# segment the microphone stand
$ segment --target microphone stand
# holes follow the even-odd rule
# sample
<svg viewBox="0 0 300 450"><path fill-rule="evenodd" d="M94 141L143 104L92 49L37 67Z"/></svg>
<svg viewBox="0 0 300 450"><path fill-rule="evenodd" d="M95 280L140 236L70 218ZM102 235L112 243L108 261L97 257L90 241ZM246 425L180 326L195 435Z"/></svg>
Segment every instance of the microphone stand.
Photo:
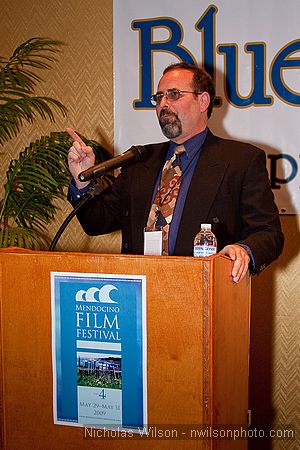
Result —
<svg viewBox="0 0 300 450"><path fill-rule="evenodd" d="M93 183L91 187L87 192L76 205L73 210L67 217L62 224L54 237L49 247L49 251L54 251L55 248L59 239L70 222L76 214L86 202L98 195L103 191L106 186L104 185L103 180L103 175L100 180L101 181L97 183Z"/></svg>

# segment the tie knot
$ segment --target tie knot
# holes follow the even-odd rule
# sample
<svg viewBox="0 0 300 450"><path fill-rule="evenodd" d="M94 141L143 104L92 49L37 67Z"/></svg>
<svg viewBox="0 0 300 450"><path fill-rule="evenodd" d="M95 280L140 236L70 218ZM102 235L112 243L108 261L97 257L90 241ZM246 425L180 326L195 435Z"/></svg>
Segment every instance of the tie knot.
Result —
<svg viewBox="0 0 300 450"><path fill-rule="evenodd" d="M180 155L185 152L185 148L183 144L182 144L180 145L179 145L175 148L174 153L176 155Z"/></svg>
<svg viewBox="0 0 300 450"><path fill-rule="evenodd" d="M184 145L179 145L174 149L172 157L166 162L168 169L170 168L174 168L178 166L182 167L181 166L181 162L180 157L185 151Z"/></svg>

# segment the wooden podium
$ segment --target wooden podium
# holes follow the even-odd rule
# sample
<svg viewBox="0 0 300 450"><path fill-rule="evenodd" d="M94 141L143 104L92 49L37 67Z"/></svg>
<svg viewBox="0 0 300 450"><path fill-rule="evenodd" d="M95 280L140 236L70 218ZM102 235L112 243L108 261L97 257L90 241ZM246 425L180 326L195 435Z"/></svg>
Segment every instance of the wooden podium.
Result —
<svg viewBox="0 0 300 450"><path fill-rule="evenodd" d="M250 288L249 277L236 286L230 278L232 261L220 255L205 259L186 257L162 257L35 252L11 248L0 251L1 301L1 348L0 411L2 448L6 450L22 450L141 449L247 449L247 439L228 440L224 439L199 438L199 430L206 424L216 426L222 438L233 427L239 428L247 425ZM134 439L84 439L84 428L53 425L53 395L51 329L50 271L61 272L146 275L147 307L147 340L148 412L149 426L159 426L170 429L165 439L138 438Z"/></svg>

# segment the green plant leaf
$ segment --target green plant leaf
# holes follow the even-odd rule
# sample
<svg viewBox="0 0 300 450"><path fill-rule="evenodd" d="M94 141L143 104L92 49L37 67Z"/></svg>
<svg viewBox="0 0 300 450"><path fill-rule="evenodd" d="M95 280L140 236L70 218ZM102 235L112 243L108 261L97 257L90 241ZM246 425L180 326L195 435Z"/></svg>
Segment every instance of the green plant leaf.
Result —
<svg viewBox="0 0 300 450"><path fill-rule="evenodd" d="M7 228L0 230L0 247L3 248L13 246L25 248L29 248L35 250L42 250L48 246L50 241L48 237L44 234L36 230L28 228L20 227L7 227Z"/></svg>
<svg viewBox="0 0 300 450"><path fill-rule="evenodd" d="M64 191L69 183L70 175L67 164L67 153L73 142L71 137L65 132L54 132L47 136L43 136L21 151L16 159L12 160L7 171L7 180L4 186L4 194L0 201L0 247L15 246L36 249L43 249L48 247L47 227L54 218L57 210L55 201L65 195ZM66 115L66 109L61 102L50 97L36 95L35 91L37 84L42 81L40 71L50 69L56 55L61 50L62 42L43 38L31 38L18 47L10 58L0 57L0 144L18 135L24 122L34 123L35 119L39 117L55 122L55 113ZM92 146L96 155L96 163L109 159L112 155L95 141L90 141L83 136L80 136L86 144ZM113 177L106 176L106 186L112 182Z"/></svg>
<svg viewBox="0 0 300 450"><path fill-rule="evenodd" d="M0 202L0 227L2 231L0 243L0 247L5 247L7 243L11 245L25 245L27 241L31 245L33 241L26 233L20 237L19 231L15 239L18 243L10 244L11 234L7 235L4 230L24 228L34 230L34 236L41 234L39 245L46 244L44 237L48 226L55 216L56 210L55 200L65 197L65 188L69 185L70 175L67 163L67 155L73 141L67 132L53 132L48 136L44 136L29 145L24 151L20 152L19 157L11 161L7 173L7 181L4 186L4 196ZM98 163L110 158L111 154L95 141L90 141L81 135L82 140L88 145L92 146L96 155ZM108 177L106 182L111 183L113 177Z"/></svg>
<svg viewBox="0 0 300 450"><path fill-rule="evenodd" d="M52 68L51 64L55 59L54 55L61 50L62 42L54 40L41 38L31 38L16 49L11 57L7 59L0 57L0 145L13 137L17 136L23 123L26 122L32 123L37 116L48 119L54 123L54 114L57 112L66 115L66 109L62 103L50 97L35 95L34 91L37 84L42 81L38 71Z"/></svg>

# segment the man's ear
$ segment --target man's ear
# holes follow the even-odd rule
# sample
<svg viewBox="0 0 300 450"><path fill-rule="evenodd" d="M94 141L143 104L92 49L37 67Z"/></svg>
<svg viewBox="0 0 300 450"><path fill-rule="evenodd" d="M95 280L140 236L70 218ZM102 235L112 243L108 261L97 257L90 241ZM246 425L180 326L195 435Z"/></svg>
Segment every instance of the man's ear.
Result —
<svg viewBox="0 0 300 450"><path fill-rule="evenodd" d="M210 104L210 96L208 92L203 92L200 96L200 108L201 112L206 112Z"/></svg>

